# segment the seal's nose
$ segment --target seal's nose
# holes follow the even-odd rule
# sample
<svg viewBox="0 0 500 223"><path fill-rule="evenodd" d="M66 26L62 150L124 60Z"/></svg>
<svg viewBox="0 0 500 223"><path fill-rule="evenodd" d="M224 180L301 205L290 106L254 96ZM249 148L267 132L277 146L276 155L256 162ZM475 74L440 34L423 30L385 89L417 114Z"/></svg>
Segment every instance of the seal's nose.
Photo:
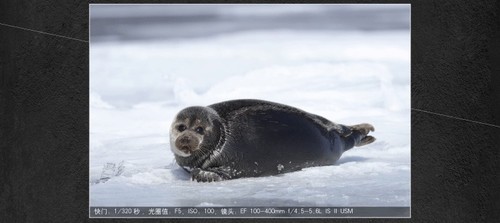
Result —
<svg viewBox="0 0 500 223"><path fill-rule="evenodd" d="M196 137L190 134L182 134L184 135L180 135L175 141L175 147L179 150L185 153L190 153L199 149L198 147L199 145L199 139Z"/></svg>
<svg viewBox="0 0 500 223"><path fill-rule="evenodd" d="M188 136L190 135L180 136L176 141L176 147L181 150L185 152L190 152L194 147L193 142L194 144L192 137Z"/></svg>
<svg viewBox="0 0 500 223"><path fill-rule="evenodd" d="M179 143L182 145L186 145L190 143L191 139L189 136L184 136L179 139Z"/></svg>

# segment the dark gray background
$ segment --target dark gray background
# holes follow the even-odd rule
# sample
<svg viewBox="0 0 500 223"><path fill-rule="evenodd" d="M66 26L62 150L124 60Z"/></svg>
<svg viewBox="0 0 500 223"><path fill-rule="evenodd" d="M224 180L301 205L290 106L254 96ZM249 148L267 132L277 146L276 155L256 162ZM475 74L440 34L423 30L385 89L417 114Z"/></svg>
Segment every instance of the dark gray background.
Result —
<svg viewBox="0 0 500 223"><path fill-rule="evenodd" d="M51 36L0 25L0 205L0 218L2 222L88 222L88 43ZM412 1L412 107L493 124L500 125L500 46L498 42L500 35L500 3L493 0L487 1L448 0L444 1ZM487 126L420 112L412 111L412 222L493 222L499 219L499 161L500 129ZM88 40L88 3L83 1L62 1L47 0L43 1L0 1L0 23L4 23L81 39ZM301 219L296 222L328 222L333 220L311 220ZM354 219L340 221L366 222ZM409 220L398 219L390 221L405 222ZM168 220L174 222L185 222L189 220ZM259 222L270 222L276 220L259 220ZM101 222L106 220L89 220L93 222ZM217 222L222 220L212 220L206 222ZM121 219L112 222L125 222Z"/></svg>

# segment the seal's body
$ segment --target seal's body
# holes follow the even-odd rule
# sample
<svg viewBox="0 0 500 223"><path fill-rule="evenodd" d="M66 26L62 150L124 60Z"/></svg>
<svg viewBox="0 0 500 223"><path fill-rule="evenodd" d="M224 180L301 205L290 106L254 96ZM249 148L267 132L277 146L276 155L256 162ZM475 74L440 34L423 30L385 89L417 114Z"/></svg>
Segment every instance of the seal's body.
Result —
<svg viewBox="0 0 500 223"><path fill-rule="evenodd" d="M286 105L260 100L234 100L214 104L207 107L189 107L179 112L172 125L170 135L171 148L175 155L177 163L192 174L192 179L199 181L214 181L247 177L266 176L295 171L308 167L317 166L333 165L343 153L355 146L361 146L374 142L375 138L366 134L375 129L369 124L362 124L351 126L347 126L331 122L324 118Z"/></svg>

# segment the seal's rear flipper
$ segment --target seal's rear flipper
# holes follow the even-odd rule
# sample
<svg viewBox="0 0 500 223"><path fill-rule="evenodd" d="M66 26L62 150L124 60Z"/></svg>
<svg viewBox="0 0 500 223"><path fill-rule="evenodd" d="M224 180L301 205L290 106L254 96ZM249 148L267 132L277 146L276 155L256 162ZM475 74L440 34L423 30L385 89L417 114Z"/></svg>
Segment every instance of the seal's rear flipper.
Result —
<svg viewBox="0 0 500 223"><path fill-rule="evenodd" d="M361 123L363 124L360 124L349 126L351 130L357 130L361 132L362 134L366 135L371 131L375 131L374 127L370 124L366 123Z"/></svg>
<svg viewBox="0 0 500 223"><path fill-rule="evenodd" d="M375 137L371 136L368 135L370 131L375 131L374 127L370 124L364 123L360 124L349 126L345 126L351 130L351 134L344 136L346 139L346 146L345 150L347 150L353 147L357 147L366 145L371 143L375 141Z"/></svg>
<svg viewBox="0 0 500 223"><path fill-rule="evenodd" d="M366 136L360 140L358 144L357 142L355 145L355 147L363 146L371 143L375 141L376 139L375 137L371 136Z"/></svg>

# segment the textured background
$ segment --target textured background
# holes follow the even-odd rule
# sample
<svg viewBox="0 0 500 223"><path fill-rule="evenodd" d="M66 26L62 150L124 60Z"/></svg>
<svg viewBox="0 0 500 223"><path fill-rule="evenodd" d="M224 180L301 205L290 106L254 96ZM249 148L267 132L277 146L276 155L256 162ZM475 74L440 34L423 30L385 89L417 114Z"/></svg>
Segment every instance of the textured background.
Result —
<svg viewBox="0 0 500 223"><path fill-rule="evenodd" d="M0 25L0 218L2 222L85 222L88 217L88 44L88 1L64 1L46 0L37 2L25 1L0 2L0 23L8 24L80 39L85 41L72 40ZM500 3L494 0L488 1L447 0L443 1L412 1L412 107L478 121L500 125L500 19ZM412 222L491 222L500 219L498 211L500 199L499 173L500 128L414 111L412 115ZM184 223L189 220L170 220ZM348 221L357 222L365 221L353 219ZM297 222L313 222L304 219ZM126 220L112 220L120 223ZM403 222L408 220L396 220L391 221Z"/></svg>

